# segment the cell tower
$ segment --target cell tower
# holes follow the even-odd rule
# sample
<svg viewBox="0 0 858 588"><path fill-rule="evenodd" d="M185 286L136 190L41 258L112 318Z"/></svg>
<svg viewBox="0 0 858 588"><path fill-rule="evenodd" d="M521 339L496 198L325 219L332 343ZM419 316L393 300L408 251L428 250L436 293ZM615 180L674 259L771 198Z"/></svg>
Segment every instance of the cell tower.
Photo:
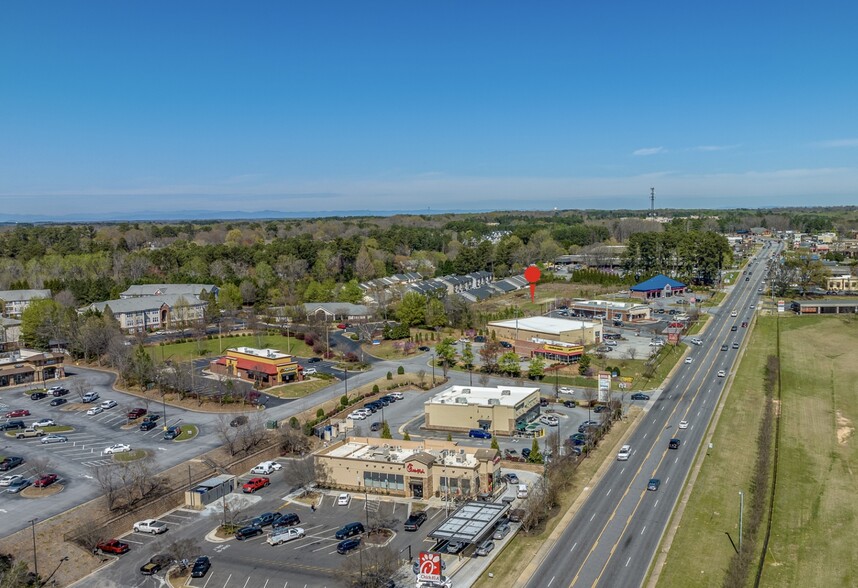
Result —
<svg viewBox="0 0 858 588"><path fill-rule="evenodd" d="M655 188L651 186L650 203L650 212L649 216L654 218L656 216L654 208L655 196Z"/></svg>

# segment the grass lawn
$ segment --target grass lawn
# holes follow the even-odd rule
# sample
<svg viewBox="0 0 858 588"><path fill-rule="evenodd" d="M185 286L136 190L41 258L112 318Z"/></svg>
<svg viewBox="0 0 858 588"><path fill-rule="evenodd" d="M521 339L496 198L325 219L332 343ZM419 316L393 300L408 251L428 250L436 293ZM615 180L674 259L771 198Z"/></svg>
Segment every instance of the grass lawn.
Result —
<svg viewBox="0 0 858 588"><path fill-rule="evenodd" d="M427 345L434 349L435 342L431 342L415 344L413 351L409 354L406 354L396 347L397 343L401 344L408 340L405 339L401 340L382 340L378 345L366 344L361 345L364 352L375 357L386 360L392 360L403 359L407 357L413 357L419 354L426 353L417 350L417 346Z"/></svg>
<svg viewBox="0 0 858 588"><path fill-rule="evenodd" d="M673 542L659 581L659 588L683 588L688 586L720 588L723 584L725 571L734 550L729 538L738 539L738 494L740 490L748 493L756 456L756 439L764 404L763 381L766 358L775 352L776 328L775 319L760 317L732 384L732 388L713 438L714 449L706 457ZM746 496L746 506L751 500Z"/></svg>
<svg viewBox="0 0 858 588"><path fill-rule="evenodd" d="M858 457L854 428L858 418L858 397L855 383L858 379L858 320L840 317L798 317L782 320L781 349L782 390L781 423L778 482L775 497L772 533L762 578L763 586L858 586L858 566L855 555L858 544L858 507L855 500L855 462Z"/></svg>
<svg viewBox="0 0 858 588"><path fill-rule="evenodd" d="M181 428L182 428L182 432L179 436L175 438L175 441L185 441L193 438L197 436L199 432L198 428L195 424L182 423Z"/></svg>
<svg viewBox="0 0 858 588"><path fill-rule="evenodd" d="M264 393L282 398L294 399L303 397L311 394L334 383L335 379L312 379L266 389Z"/></svg>
<svg viewBox="0 0 858 588"><path fill-rule="evenodd" d="M126 462L135 461L146 457L147 453L144 449L134 449L128 452L118 453L113 455L114 461L121 462Z"/></svg>
<svg viewBox="0 0 858 588"><path fill-rule="evenodd" d="M288 338L278 334L263 335L258 336L248 335L223 337L219 343L217 337L210 340L206 339L199 342L195 341L148 346L147 349L151 357L155 360L187 361L203 357L215 357L221 355L227 348L245 346L257 348L272 348L284 352L290 349L292 354L303 357L309 357L315 355L310 347L293 337Z"/></svg>
<svg viewBox="0 0 858 588"><path fill-rule="evenodd" d="M47 433L61 433L75 431L74 427L66 425L54 425L56 426L39 427Z"/></svg>

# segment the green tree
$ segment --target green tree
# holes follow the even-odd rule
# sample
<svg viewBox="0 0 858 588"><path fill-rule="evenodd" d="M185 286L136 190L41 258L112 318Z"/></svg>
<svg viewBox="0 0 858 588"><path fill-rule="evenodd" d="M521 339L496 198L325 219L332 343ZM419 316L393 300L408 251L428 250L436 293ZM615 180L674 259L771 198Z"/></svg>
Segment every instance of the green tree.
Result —
<svg viewBox="0 0 858 588"><path fill-rule="evenodd" d="M454 339L450 338L445 338L435 346L435 350L436 356L440 359L444 376L446 377L449 369L455 365L456 361L456 352Z"/></svg>
<svg viewBox="0 0 858 588"><path fill-rule="evenodd" d="M403 435L403 440L408 441L412 440L411 439L409 433L406 431Z"/></svg>
<svg viewBox="0 0 858 588"><path fill-rule="evenodd" d="M416 292L407 292L404 296L396 312L396 316L404 326L409 327L424 324L426 313L426 297Z"/></svg>
<svg viewBox="0 0 858 588"><path fill-rule="evenodd" d="M405 372L404 367L400 365L397 369L397 374L399 375L403 375Z"/></svg>
<svg viewBox="0 0 858 588"><path fill-rule="evenodd" d="M154 381L155 371L153 361L146 349L143 345L138 345L135 349L129 366L129 370L125 378L129 384L138 385L142 390L146 390L148 384Z"/></svg>
<svg viewBox="0 0 858 588"><path fill-rule="evenodd" d="M528 369L528 377L534 380L538 380L543 378L545 374L545 363L544 359L540 356L536 356L531 358Z"/></svg>
<svg viewBox="0 0 858 588"><path fill-rule="evenodd" d="M388 424L385 420L382 427L381 438L388 439L392 439L392 435Z"/></svg>
<svg viewBox="0 0 858 588"><path fill-rule="evenodd" d="M342 286L339 293L338 300L342 302L347 302L355 304L360 304L363 300L363 291L360 287L357 281L353 279Z"/></svg>
<svg viewBox="0 0 858 588"><path fill-rule="evenodd" d="M239 287L231 283L227 283L222 286L219 291L219 304L221 308L228 312L233 312L241 308L243 300Z"/></svg>
<svg viewBox="0 0 858 588"><path fill-rule="evenodd" d="M340 399L340 403L342 407L347 407L349 404L349 400L348 395L342 395Z"/></svg>
<svg viewBox="0 0 858 588"><path fill-rule="evenodd" d="M452 436L450 432L448 432L447 435L447 440L448 442L452 442Z"/></svg>
<svg viewBox="0 0 858 588"><path fill-rule="evenodd" d="M443 303L434 297L429 300L425 313L425 326L432 328L439 328L446 327L448 323L448 317Z"/></svg>
<svg viewBox="0 0 858 588"><path fill-rule="evenodd" d="M500 449L498 441L496 436L492 436L491 448L499 451Z"/></svg>
<svg viewBox="0 0 858 588"><path fill-rule="evenodd" d="M472 345L471 343L466 343L463 350L462 355L462 360L465 367L470 369L473 365L474 361L474 355Z"/></svg>
<svg viewBox="0 0 858 588"><path fill-rule="evenodd" d="M535 437L532 442L531 451L530 455L528 458L528 462L532 463L536 463L540 464L544 462L543 456L540 450L538 442Z"/></svg>
<svg viewBox="0 0 858 588"><path fill-rule="evenodd" d="M591 364L591 358L588 354L583 354L580 358L578 362L578 370L580 375L586 375L589 368Z"/></svg>
<svg viewBox="0 0 858 588"><path fill-rule="evenodd" d="M23 311L21 317L21 339L28 348L47 349L50 339L61 339L65 337L71 323L70 316L58 303L51 299L34 299Z"/></svg>
<svg viewBox="0 0 858 588"><path fill-rule="evenodd" d="M520 373L520 364L518 355L511 351L503 354L498 361L498 368L501 372L511 376L518 376Z"/></svg>

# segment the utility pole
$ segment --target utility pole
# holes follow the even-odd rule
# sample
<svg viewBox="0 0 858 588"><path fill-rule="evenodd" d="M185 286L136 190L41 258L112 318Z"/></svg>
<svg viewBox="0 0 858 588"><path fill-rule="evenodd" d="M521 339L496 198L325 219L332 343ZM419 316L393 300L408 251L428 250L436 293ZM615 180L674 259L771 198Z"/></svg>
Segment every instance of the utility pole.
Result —
<svg viewBox="0 0 858 588"><path fill-rule="evenodd" d="M739 515L739 536L738 538L739 550L741 553L742 546L743 524L744 495L743 491L739 491L740 506Z"/></svg>
<svg viewBox="0 0 858 588"><path fill-rule="evenodd" d="M34 518L28 521L31 525L32 533L33 548L34 568L34 574L38 580L38 572L37 553L35 531L35 523L40 519Z"/></svg>

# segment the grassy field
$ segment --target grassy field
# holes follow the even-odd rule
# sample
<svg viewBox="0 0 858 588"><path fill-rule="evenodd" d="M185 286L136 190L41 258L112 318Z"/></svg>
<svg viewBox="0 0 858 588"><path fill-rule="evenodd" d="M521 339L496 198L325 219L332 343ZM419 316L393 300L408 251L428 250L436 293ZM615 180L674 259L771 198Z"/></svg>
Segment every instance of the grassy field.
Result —
<svg viewBox="0 0 858 588"><path fill-rule="evenodd" d="M198 426L192 424L184 423L182 425L182 431L180 435L176 437L175 441L184 441L189 440L197 436L199 432Z"/></svg>
<svg viewBox="0 0 858 588"><path fill-rule="evenodd" d="M858 416L858 360L858 320L841 317L800 317L781 321L782 413L778 477L772 531L762 581L762 586L858 586L858 566L855 555L858 544L858 507L855 500L855 473L852 463L858 459L854 429Z"/></svg>
<svg viewBox="0 0 858 588"><path fill-rule="evenodd" d="M284 352L290 349L292 354L303 357L309 357L314 355L311 349L301 341L280 335L260 335L259 337L251 335L223 337L219 342L217 338L209 340L195 341L151 346L146 348L153 359L162 361L168 359L175 362L187 361L203 357L215 357L222 354L222 350L232 347L246 346L260 348L272 348Z"/></svg>
<svg viewBox="0 0 858 588"><path fill-rule="evenodd" d="M731 540L738 541L738 491L748 492L756 455L754 448L764 404L763 382L765 361L768 355L775 353L776 329L775 319L760 318L757 323L733 382L730 393L713 438L713 449L706 458L675 537L658 585L665 588L706 587L722 587L728 562L735 552Z"/></svg>
<svg viewBox="0 0 858 588"><path fill-rule="evenodd" d="M265 390L266 394L272 395L286 399L292 399L304 397L330 385L336 381L332 378L313 378L308 380L270 388Z"/></svg>

